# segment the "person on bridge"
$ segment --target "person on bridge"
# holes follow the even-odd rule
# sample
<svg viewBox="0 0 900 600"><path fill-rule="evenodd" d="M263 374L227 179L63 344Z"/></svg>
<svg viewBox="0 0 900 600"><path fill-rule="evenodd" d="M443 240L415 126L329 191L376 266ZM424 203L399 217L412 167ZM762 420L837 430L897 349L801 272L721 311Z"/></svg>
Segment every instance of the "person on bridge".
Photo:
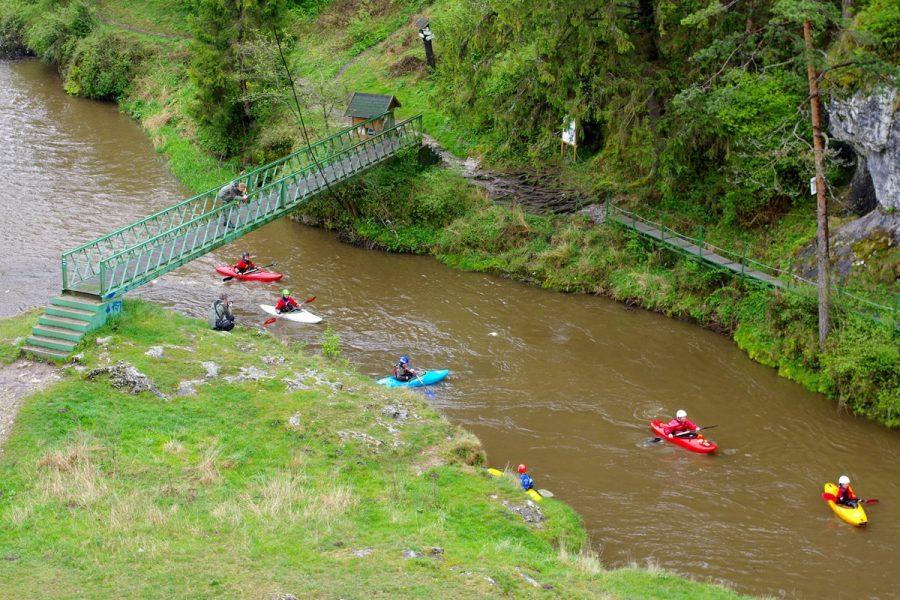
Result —
<svg viewBox="0 0 900 600"><path fill-rule="evenodd" d="M245 183L238 181L234 181L222 187L217 194L217 199L223 203L224 207L234 202L248 202L247 187ZM233 211L223 211L222 225L233 228L237 225L228 218L228 213Z"/></svg>
<svg viewBox="0 0 900 600"><path fill-rule="evenodd" d="M401 355L398 363L393 368L394 377L399 381L406 382L412 379L419 377L423 374L418 370L413 368L407 355Z"/></svg>
<svg viewBox="0 0 900 600"><path fill-rule="evenodd" d="M525 464L518 464L518 471L520 480L523 490L527 492L529 489L533 489L534 485L533 479L529 476L527 472L527 468Z"/></svg>
<svg viewBox="0 0 900 600"><path fill-rule="evenodd" d="M857 508L859 501L859 499L850 485L850 480L848 476L844 475L839 477L838 484L838 489L835 495L835 504L846 506L853 508Z"/></svg>
<svg viewBox="0 0 900 600"><path fill-rule="evenodd" d="M290 296L290 292L288 289L284 289L275 307L275 310L280 313L286 313L291 312L300 308L300 304L295 299Z"/></svg>
<svg viewBox="0 0 900 600"><path fill-rule="evenodd" d="M674 437L677 434L683 434L688 433L687 438L692 434L696 435L696 433L700 428L700 427L688 419L686 411L679 409L676 413L676 418L667 423L663 428L663 432L670 438Z"/></svg>
<svg viewBox="0 0 900 600"><path fill-rule="evenodd" d="M257 270L258 267L252 262L250 253L246 251L242 253L241 258L234 266L234 270L238 273L245 273L249 271Z"/></svg>
<svg viewBox="0 0 900 600"><path fill-rule="evenodd" d="M235 318L232 309L232 304L227 294L223 293L219 298L214 301L210 309L208 317L210 327L215 330L222 331L229 331L233 329L235 325Z"/></svg>

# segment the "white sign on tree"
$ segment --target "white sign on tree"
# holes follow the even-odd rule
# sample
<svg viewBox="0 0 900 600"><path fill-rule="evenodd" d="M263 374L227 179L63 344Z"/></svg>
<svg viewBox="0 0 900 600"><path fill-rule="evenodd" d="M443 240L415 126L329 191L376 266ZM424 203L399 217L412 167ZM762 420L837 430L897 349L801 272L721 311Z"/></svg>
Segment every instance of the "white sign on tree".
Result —
<svg viewBox="0 0 900 600"><path fill-rule="evenodd" d="M568 124L568 126L563 129L561 138L564 143L574 146L576 145L576 122L573 118Z"/></svg>

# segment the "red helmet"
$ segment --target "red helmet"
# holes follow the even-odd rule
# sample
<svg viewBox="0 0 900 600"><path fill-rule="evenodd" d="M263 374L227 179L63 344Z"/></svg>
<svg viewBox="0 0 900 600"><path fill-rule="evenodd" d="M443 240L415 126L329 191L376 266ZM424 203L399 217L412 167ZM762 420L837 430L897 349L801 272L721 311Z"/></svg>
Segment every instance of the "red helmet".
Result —
<svg viewBox="0 0 900 600"><path fill-rule="evenodd" d="M525 473L527 470L527 468L525 464L519 464L518 467L518 471L521 475L521 473Z"/></svg>

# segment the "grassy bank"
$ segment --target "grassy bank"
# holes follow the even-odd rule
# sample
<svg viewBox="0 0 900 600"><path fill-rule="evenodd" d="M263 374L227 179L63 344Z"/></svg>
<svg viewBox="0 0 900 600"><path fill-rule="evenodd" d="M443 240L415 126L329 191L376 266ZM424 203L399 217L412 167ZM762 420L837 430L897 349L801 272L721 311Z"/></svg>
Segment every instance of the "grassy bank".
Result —
<svg viewBox="0 0 900 600"><path fill-rule="evenodd" d="M814 298L756 289L737 279L660 248L616 227L592 227L580 217L540 217L492 205L459 175L448 170L422 169L396 161L313 203L303 209L303 220L343 231L349 240L399 252L431 253L453 267L503 274L554 290L600 294L727 333L756 360L778 369L781 374L835 399L853 411L895 428L900 426L900 343L888 323L880 325L836 309L835 326L825 354L817 349ZM252 162L271 158L275 149L300 146L295 117L285 105L272 106L257 134L241 156L223 160L204 150L189 108L194 91L187 70L189 42L159 35L189 35L183 11L178 26L170 26L169 4L160 0L146 4L128 0L106 3L117 8L109 19L95 19L82 38L72 33L85 16L71 8L56 7L51 25L41 24L42 7L15 0L0 0L1 31L21 32L18 37L47 60L60 60L67 87L84 74L74 57L90 54L63 50L83 43L96 49L96 37L111 36L128 42L134 55L143 57L118 96L121 106L143 124L177 176L195 191L210 189ZM457 154L490 152L491 135L471 131L463 119L453 119L443 109L439 91L425 69L424 54L413 23L418 10L433 18L438 25L460 6L452 0L440 0L427 6L416 2L373 2L362 11L341 3L315 2L289 13L287 27L296 40L289 54L312 138L324 134L339 121L342 105L351 90L397 94L402 100L399 118L424 110L427 131ZM705 224L704 237L710 242L733 248L745 239L749 256L786 269L793 255L814 236L813 209L805 199L790 211L744 232L728 222ZM638 204L646 190L618 185L588 160L573 164L542 158L542 163L565 183L597 199L600 189L617 189L622 202ZM878 247L846 283L852 289L876 290L885 305L900 283L892 276L900 249ZM689 210L678 216L678 228L691 233L704 216Z"/></svg>
<svg viewBox="0 0 900 600"><path fill-rule="evenodd" d="M124 315L87 340L80 364L67 366L63 381L25 400L13 432L0 457L0 554L4 559L0 596L13 598L70 597L271 598L286 592L304 598L402 597L406 598L489 597L636 598L736 598L728 589L687 581L671 574L634 569L604 570L590 550L579 518L568 506L550 499L541 504L542 522L532 525L504 505L526 506L513 481L488 478L481 467L484 455L476 438L452 425L413 392L383 389L346 368L255 330L236 329L231 335L210 331L204 324L141 302L127 302ZM154 389L134 394L115 384L115 374L91 374L92 370L125 361L147 376ZM14 318L3 326L27 327L28 318ZM177 395L189 381L193 395Z"/></svg>

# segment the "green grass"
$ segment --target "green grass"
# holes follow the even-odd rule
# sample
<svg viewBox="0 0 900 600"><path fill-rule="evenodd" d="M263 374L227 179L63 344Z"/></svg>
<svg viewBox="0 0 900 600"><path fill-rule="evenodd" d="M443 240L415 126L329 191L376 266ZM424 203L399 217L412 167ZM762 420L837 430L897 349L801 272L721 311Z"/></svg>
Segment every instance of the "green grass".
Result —
<svg viewBox="0 0 900 600"><path fill-rule="evenodd" d="M26 339L31 333L43 309L33 310L16 317L0 318L0 365L10 364L16 360L20 353L20 349L24 344Z"/></svg>
<svg viewBox="0 0 900 600"><path fill-rule="evenodd" d="M579 516L563 503L548 499L542 504L547 520L537 529L503 507L500 501L525 502L512 477L496 480L475 466L483 456L477 440L442 417L414 393L384 389L362 377L256 331L239 329L229 335L210 331L201 323L141 302L128 301L124 315L87 340L84 363L89 369L105 363L95 335L110 336L109 362L128 361L151 378L167 399L146 392L135 396L112 387L105 375L91 379L69 367L62 382L26 400L0 460L0 557L5 558L0 597L76 597L267 598L286 591L301 597L358 597L362 589L383 597L545 597L547 592L530 586L523 572L564 598L736 598L724 588L690 582L663 572L604 570L588 548ZM219 364L220 378L198 386L196 396L174 396L180 381L205 379L204 360ZM252 382L226 382L244 366L264 370L268 377ZM381 413L386 404L403 405L412 417L400 423ZM30 317L1 322L4 337L29 326ZM165 346L161 359L144 355L153 345ZM303 383L303 389L288 391L286 379ZM401 555L406 549L423 555L409 560ZM429 555L433 546L444 549L439 558Z"/></svg>

